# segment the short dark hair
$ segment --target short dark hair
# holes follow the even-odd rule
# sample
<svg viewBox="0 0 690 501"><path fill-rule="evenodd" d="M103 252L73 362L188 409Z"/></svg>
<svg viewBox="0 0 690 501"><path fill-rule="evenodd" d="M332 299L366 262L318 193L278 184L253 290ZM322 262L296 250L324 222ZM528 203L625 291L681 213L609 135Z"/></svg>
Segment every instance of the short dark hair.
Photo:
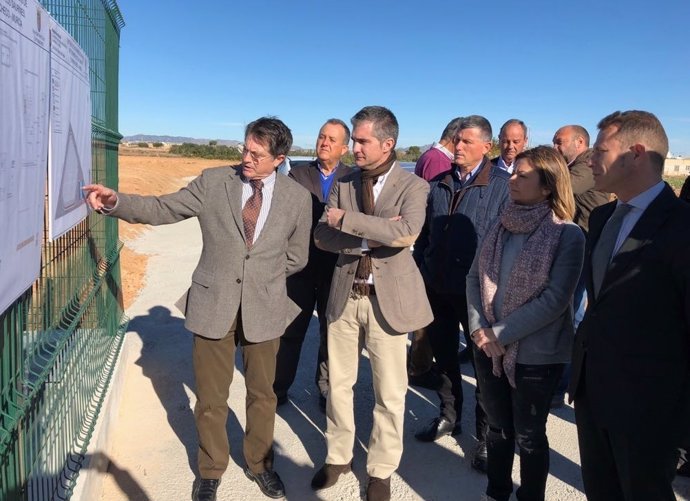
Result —
<svg viewBox="0 0 690 501"><path fill-rule="evenodd" d="M492 142L492 128L490 123L485 117L477 115L469 115L471 116L464 117L461 123L459 131L462 130L471 128L475 128L479 129L481 139L486 142Z"/></svg>
<svg viewBox="0 0 690 501"><path fill-rule="evenodd" d="M266 116L258 119L248 124L245 129L245 141L250 136L267 147L270 154L274 157L288 154L292 146L293 138L290 130L282 121L275 117L271 116Z"/></svg>
<svg viewBox="0 0 690 501"><path fill-rule="evenodd" d="M652 162L659 172L663 172L663 165L669 149L667 135L659 119L653 113L637 110L617 111L603 118L598 124L598 129L603 130L612 126L618 129L614 136L626 148L638 142L644 143L647 147Z"/></svg>
<svg viewBox="0 0 690 501"><path fill-rule="evenodd" d="M499 133L499 138L502 138L506 128L511 125L519 125L522 129L524 138L527 138L527 127L525 123L521 120L513 118L506 121L501 127Z"/></svg>
<svg viewBox="0 0 690 501"><path fill-rule="evenodd" d="M349 128L344 121L336 118L331 118L326 121L322 127L327 124L337 125L342 127L343 128L345 133L344 144L348 145L350 138L350 130Z"/></svg>
<svg viewBox="0 0 690 501"><path fill-rule="evenodd" d="M373 135L381 142L391 137L396 144L399 131L398 122L394 114L387 108L380 106L366 106L354 115L351 120L354 129L362 122L372 122L373 125L372 130Z"/></svg>
<svg viewBox="0 0 690 501"><path fill-rule="evenodd" d="M442 133L441 137L441 141L448 140L452 141L455 137L457 133L460 129L461 124L464 117L456 117L449 122L446 126Z"/></svg>

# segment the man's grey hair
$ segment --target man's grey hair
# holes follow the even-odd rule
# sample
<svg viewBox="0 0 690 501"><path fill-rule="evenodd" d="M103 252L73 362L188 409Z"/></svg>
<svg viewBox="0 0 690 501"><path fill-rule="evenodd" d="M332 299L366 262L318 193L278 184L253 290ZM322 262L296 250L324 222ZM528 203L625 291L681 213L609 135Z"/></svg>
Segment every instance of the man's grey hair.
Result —
<svg viewBox="0 0 690 501"><path fill-rule="evenodd" d="M474 128L479 129L480 133L480 137L483 141L488 142L492 142L492 128L490 123L485 117L477 115L469 115L471 116L464 117L461 123L459 130Z"/></svg>
<svg viewBox="0 0 690 501"><path fill-rule="evenodd" d="M347 145L350 139L350 130L346 123L342 120L337 118L331 118L326 121L322 127L326 125L326 124L337 125L342 127L344 131L344 144Z"/></svg>
<svg viewBox="0 0 690 501"><path fill-rule="evenodd" d="M399 128L397 120L394 114L387 108L380 106L368 106L363 108L352 117L351 122L354 129L362 122L372 122L373 125L372 130L373 135L381 142L391 138L397 143Z"/></svg>
<svg viewBox="0 0 690 501"><path fill-rule="evenodd" d="M452 141L455 137L457 133L460 129L461 124L464 117L456 117L449 122L444 129L440 139L442 141Z"/></svg>
<svg viewBox="0 0 690 501"><path fill-rule="evenodd" d="M499 138L502 138L505 132L506 128L512 125L519 125L522 129L524 138L527 138L527 134L528 130L526 124L521 120L513 118L506 121L501 127L499 133Z"/></svg>

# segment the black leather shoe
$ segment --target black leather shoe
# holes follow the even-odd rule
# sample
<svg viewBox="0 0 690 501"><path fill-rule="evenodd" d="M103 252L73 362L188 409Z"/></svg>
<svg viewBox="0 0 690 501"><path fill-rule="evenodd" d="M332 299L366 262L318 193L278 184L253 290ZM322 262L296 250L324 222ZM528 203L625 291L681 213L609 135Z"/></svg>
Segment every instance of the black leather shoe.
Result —
<svg viewBox="0 0 690 501"><path fill-rule="evenodd" d="M256 482L263 494L271 498L277 499L285 497L285 490L284 485L277 473L271 470L267 470L260 473L254 473L250 471L248 467L244 471L246 476L250 479Z"/></svg>
<svg viewBox="0 0 690 501"><path fill-rule="evenodd" d="M451 435L455 436L462 432L461 424L460 422L452 423L445 417L437 417L431 421L428 425L415 434L415 438L424 442L433 442L444 436Z"/></svg>
<svg viewBox="0 0 690 501"><path fill-rule="evenodd" d="M198 479L195 483L192 495L192 501L216 501L217 489L220 483L220 479Z"/></svg>
<svg viewBox="0 0 690 501"><path fill-rule="evenodd" d="M476 470L482 473L487 474L487 450L486 441L480 440L477 445L471 463L471 467Z"/></svg>

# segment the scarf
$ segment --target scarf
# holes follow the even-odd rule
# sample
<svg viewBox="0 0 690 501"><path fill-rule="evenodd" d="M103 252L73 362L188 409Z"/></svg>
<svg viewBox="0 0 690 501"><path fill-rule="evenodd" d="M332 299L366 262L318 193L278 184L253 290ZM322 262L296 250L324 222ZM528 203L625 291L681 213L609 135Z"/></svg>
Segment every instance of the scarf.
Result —
<svg viewBox="0 0 690 501"><path fill-rule="evenodd" d="M526 206L509 203L485 238L480 248L479 263L480 289L484 314L490 325L496 323L494 312L494 299L498 286L503 249L503 238L506 231L515 234L527 234L528 236L514 262L505 288L504 301L502 305L501 318L505 318L520 307L538 296L548 284L550 270L565 222L555 216L547 200L536 205ZM511 386L515 388L515 372L519 341L506 346L506 355L492 358L494 376L500 377L503 369Z"/></svg>
<svg viewBox="0 0 690 501"><path fill-rule="evenodd" d="M387 160L382 164L374 169L361 171L361 182L362 206L364 214L373 215L375 203L373 189L374 184L377 182L379 177L386 174L393 165L396 160L396 152L393 150ZM370 253L364 254L359 260L356 272L353 290L357 296L369 296L369 285L367 281L372 272L372 263Z"/></svg>

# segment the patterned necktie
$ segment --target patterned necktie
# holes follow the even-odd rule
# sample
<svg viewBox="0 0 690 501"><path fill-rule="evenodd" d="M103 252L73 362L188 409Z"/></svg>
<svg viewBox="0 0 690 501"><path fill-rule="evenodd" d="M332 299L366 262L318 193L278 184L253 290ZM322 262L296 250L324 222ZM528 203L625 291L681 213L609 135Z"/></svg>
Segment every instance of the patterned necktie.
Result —
<svg viewBox="0 0 690 501"><path fill-rule="evenodd" d="M592 253L592 272L595 297L598 297L604 277L612 257L613 252L624 218L632 208L630 204L619 203L612 215L606 223Z"/></svg>
<svg viewBox="0 0 690 501"><path fill-rule="evenodd" d="M263 197L262 194L263 180L250 180L249 182L251 185L253 192L246 202L242 210L242 216L244 228L247 249L251 249L254 241L254 236L258 218L261 209Z"/></svg>

